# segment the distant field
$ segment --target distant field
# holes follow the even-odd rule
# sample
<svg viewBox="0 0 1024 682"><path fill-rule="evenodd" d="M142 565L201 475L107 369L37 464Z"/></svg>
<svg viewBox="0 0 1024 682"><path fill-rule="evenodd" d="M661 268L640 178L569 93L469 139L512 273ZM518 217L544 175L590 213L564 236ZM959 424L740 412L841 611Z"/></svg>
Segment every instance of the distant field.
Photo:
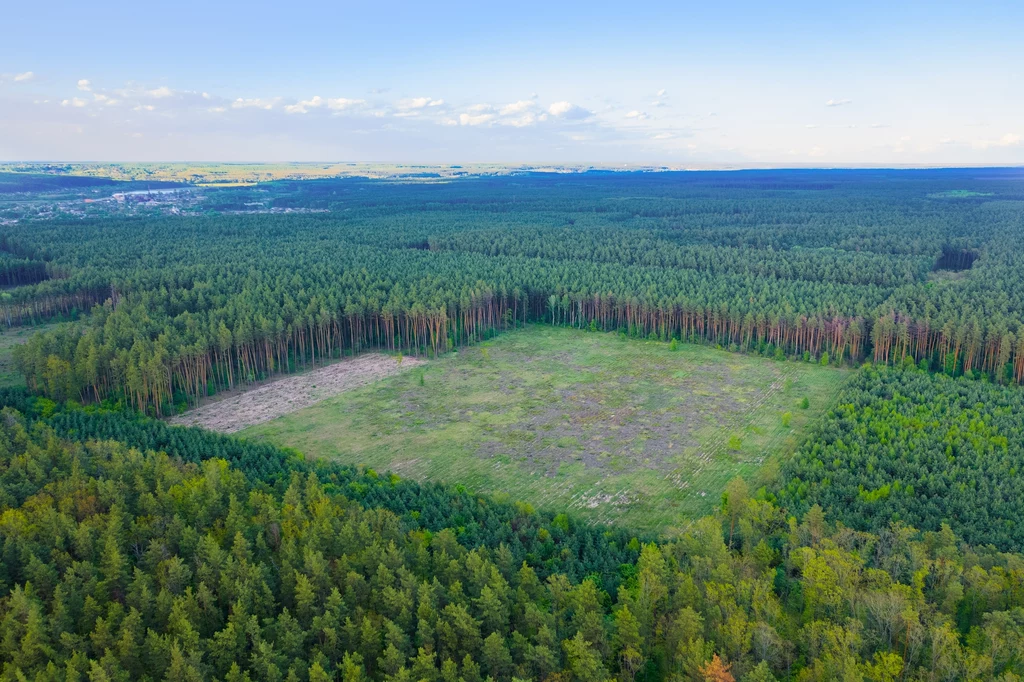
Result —
<svg viewBox="0 0 1024 682"><path fill-rule="evenodd" d="M792 452L806 426L826 408L849 372L845 370L757 358L685 344L673 353L665 343L618 339L613 335L535 326L441 358L418 369L351 392L244 431L239 434L297 448L309 455L332 458L414 478L460 483L475 491L504 493L539 507L573 510L598 522L621 522L647 529L669 529L712 509L729 479L738 474L754 481L764 461ZM785 412L791 413L789 427L782 425ZM799 408L804 396L809 400L809 409Z"/></svg>

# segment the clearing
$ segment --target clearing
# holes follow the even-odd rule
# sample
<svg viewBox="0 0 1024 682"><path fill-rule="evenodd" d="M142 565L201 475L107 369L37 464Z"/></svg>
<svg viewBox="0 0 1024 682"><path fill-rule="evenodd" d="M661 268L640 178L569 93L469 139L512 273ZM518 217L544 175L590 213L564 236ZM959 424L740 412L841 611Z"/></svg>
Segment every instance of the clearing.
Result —
<svg viewBox="0 0 1024 682"><path fill-rule="evenodd" d="M172 424L202 427L220 432L229 433L274 419L353 389L421 364L423 360L407 356L400 360L394 356L372 353L338 361L329 365L298 374L279 378L253 388L237 390L214 398L211 402L170 419Z"/></svg>
<svg viewBox="0 0 1024 682"><path fill-rule="evenodd" d="M570 509L596 523L622 523L653 530L672 530L713 509L729 479L740 474L757 486L759 469L769 460L790 455L810 422L831 405L849 370L794 362L782 362L686 344L673 353L667 343L621 339L614 334L594 333L536 325L448 355L413 371L355 390L242 432L242 436L297 448L308 455L333 458L421 480L438 480L520 500L545 509ZM800 408L805 396L810 407Z"/></svg>

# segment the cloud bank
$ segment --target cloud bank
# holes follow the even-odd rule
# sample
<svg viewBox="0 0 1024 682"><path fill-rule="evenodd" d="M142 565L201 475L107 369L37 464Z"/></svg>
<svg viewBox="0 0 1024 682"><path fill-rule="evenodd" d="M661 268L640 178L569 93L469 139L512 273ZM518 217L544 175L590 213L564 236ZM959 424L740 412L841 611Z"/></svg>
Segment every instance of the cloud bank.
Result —
<svg viewBox="0 0 1024 682"><path fill-rule="evenodd" d="M93 74L60 82L35 70L0 73L0 159L22 159L154 161L197 158L228 161L329 160L450 163L479 160L511 162L594 162L663 163L684 167L703 164L880 162L997 163L1024 160L1024 126L1008 125L982 136L983 127L947 126L928 133L869 102L845 112L841 120L824 118L820 103L807 102L784 115L749 106L750 97L737 97L736 102L701 100L699 92L671 95L668 87L638 88L634 93L590 93L578 88L546 93L493 90L494 97L466 101L448 92L403 92L386 88L361 89L326 88L290 94L282 92L212 92L144 81L107 83ZM827 109L851 106L852 98L830 98L823 103ZM872 118L855 120L862 109Z"/></svg>

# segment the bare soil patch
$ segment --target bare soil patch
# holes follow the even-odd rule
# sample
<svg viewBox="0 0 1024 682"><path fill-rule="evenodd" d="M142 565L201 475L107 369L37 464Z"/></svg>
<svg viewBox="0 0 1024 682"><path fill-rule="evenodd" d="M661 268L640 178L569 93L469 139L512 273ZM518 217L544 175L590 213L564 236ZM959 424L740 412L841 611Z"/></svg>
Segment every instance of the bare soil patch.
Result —
<svg viewBox="0 0 1024 682"><path fill-rule="evenodd" d="M265 422L309 406L342 393L424 363L421 359L406 356L400 363L395 357L379 354L364 354L300 374L285 377L217 399L169 420L171 424L203 427L225 433L232 433L247 427Z"/></svg>

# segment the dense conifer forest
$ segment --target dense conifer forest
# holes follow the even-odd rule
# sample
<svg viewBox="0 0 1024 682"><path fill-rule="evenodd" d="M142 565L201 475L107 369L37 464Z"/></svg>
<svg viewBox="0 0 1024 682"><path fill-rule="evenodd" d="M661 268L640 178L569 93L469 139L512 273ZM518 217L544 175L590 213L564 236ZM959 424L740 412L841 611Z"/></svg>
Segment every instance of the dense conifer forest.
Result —
<svg viewBox="0 0 1024 682"><path fill-rule="evenodd" d="M0 227L0 319L10 326L59 321L15 352L28 389L0 389L0 680L32 680L547 681L1020 680L1024 670L1024 490L1020 473L1024 455L1024 185L1019 170L965 170L521 175L416 181L318 180L210 190L207 215L19 222ZM767 487L754 491L739 477L729 483L713 516L692 520L674 537L649 536L465 489L458 481L423 483L160 420L213 394L369 350L433 356L528 323L567 326L665 342L666 353L684 341L785 361L857 366L834 404Z"/></svg>
<svg viewBox="0 0 1024 682"><path fill-rule="evenodd" d="M30 412L28 418L8 406L0 416L0 581L7 595L0 600L0 655L4 679L69 680L577 680L850 680L1018 679L1024 672L1024 557L963 545L947 525L923 534L897 521L875 534L850 530L811 506L800 522L738 480L729 485L719 515L696 521L684 536L659 544L576 526L568 517L541 514L526 506L496 503L441 485L428 490L406 482L324 465L303 465L295 456L129 415L91 410L52 414L55 405L11 396ZM124 441L61 439L59 433L120 434ZM159 445L160 452L133 446L145 440Z"/></svg>
<svg viewBox="0 0 1024 682"><path fill-rule="evenodd" d="M58 400L120 398L160 416L221 389L373 347L434 355L527 321L622 331L630 335L711 343L735 350L835 362L917 363L951 375L986 374L999 383L1024 381L1024 305L1022 301L1024 190L1015 171L874 171L539 175L465 179L442 183L396 183L343 180L271 184L268 189L220 190L221 215L200 218L24 223L4 228L2 248L45 263L51 278L7 291L1 307L10 324L92 312L88 323L37 338L19 357L29 385ZM268 204L327 212L289 215L244 212L245 206ZM11 281L32 276L22 261L10 261L2 276Z"/></svg>
<svg viewBox="0 0 1024 682"><path fill-rule="evenodd" d="M895 369L864 368L848 383L838 403L804 446L786 465L780 501L791 510L805 510L810 504L820 504L849 526L865 529L878 529L897 519L921 529L936 530L945 522L974 542L1019 549L1024 547L1024 524L1020 523L1024 502L1024 393L1019 387L925 373L912 367Z"/></svg>

